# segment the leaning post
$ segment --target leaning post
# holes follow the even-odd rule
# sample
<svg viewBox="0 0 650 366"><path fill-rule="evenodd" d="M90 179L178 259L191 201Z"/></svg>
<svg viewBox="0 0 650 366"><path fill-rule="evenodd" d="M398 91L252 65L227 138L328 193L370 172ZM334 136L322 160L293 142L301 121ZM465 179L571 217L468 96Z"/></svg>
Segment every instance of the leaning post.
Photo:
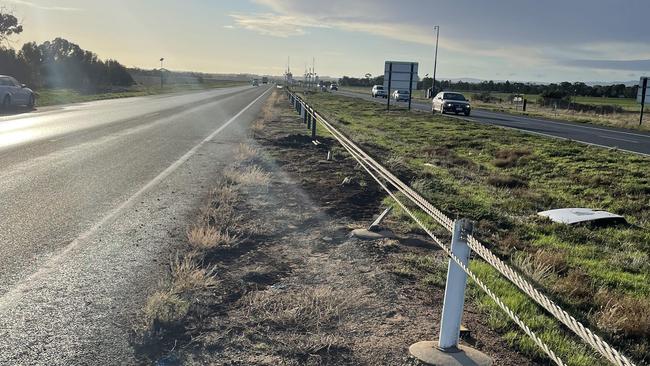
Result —
<svg viewBox="0 0 650 366"><path fill-rule="evenodd" d="M315 112L312 108L311 110L311 136L312 140L315 140L316 138L316 121Z"/></svg>
<svg viewBox="0 0 650 366"><path fill-rule="evenodd" d="M476 366L492 366L492 359L478 350L459 344L460 329L463 312L467 274L451 257L449 262L440 328L440 338L436 341L421 341L409 346L409 352L411 356L428 365L447 366L469 365ZM468 266L470 253L467 237L471 233L473 225L470 220L462 219L454 222L451 251L463 266Z"/></svg>
<svg viewBox="0 0 650 366"><path fill-rule="evenodd" d="M466 282L467 284L467 274L455 261L450 258L449 262L440 329L440 337L438 347L443 350L457 348L464 305ZM472 232L472 222L466 219L455 220L451 246L452 254L457 257L464 266L468 266L470 251L467 241L467 236Z"/></svg>

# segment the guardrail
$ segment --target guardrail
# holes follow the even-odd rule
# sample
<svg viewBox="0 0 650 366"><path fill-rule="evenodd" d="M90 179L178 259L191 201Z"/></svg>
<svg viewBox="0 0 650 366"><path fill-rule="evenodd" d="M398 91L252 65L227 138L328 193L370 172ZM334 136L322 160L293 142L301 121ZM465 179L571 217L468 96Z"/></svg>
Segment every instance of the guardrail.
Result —
<svg viewBox="0 0 650 366"><path fill-rule="evenodd" d="M467 220L452 220L380 164L342 133L310 106L299 96L287 89L287 95L291 104L296 110L311 131L312 139L316 139L316 124L320 124L326 130L343 146L364 169L387 193L408 216L417 223L446 254L450 259L444 298L439 341L438 346L441 350L457 348L459 339L460 321L462 316L466 278L470 277L535 343L546 355L558 365L566 365L541 338L537 336L489 287L468 268L470 249L516 286L524 293L573 332L594 350L614 365L625 366L635 366L630 360L556 304L495 255L473 235ZM430 216L434 221L452 234L452 244L448 246L432 232L430 228L418 218L410 208L396 196L396 192L402 193L413 204Z"/></svg>

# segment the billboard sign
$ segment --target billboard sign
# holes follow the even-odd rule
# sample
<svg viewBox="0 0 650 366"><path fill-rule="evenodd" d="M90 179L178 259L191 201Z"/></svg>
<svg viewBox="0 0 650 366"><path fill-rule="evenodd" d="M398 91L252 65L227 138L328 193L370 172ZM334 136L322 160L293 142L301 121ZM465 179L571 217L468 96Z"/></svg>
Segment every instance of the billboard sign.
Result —
<svg viewBox="0 0 650 366"><path fill-rule="evenodd" d="M639 103L650 104L650 85L648 82L649 77L641 77L640 80L637 96L637 102ZM645 90L645 99L643 93Z"/></svg>
<svg viewBox="0 0 650 366"><path fill-rule="evenodd" d="M417 89L417 84L419 80L418 75L418 62L407 62L385 61L384 82L384 87L388 94L392 91L397 89L406 90L410 90ZM390 91L388 83L390 79Z"/></svg>

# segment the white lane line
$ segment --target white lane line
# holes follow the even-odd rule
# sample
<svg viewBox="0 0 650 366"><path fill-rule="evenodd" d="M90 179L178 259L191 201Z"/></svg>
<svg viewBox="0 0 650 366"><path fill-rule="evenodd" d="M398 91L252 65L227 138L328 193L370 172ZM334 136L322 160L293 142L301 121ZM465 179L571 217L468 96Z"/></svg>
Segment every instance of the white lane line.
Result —
<svg viewBox="0 0 650 366"><path fill-rule="evenodd" d="M605 138L610 139L623 141L633 143L641 143L637 140L625 139L602 135L596 135L603 138Z"/></svg>
<svg viewBox="0 0 650 366"><path fill-rule="evenodd" d="M35 272L23 280L0 298L0 309L4 310L11 302L12 299L25 292L28 288L30 283L47 273L50 269L55 268L56 264L67 254L85 240L93 235L103 226L112 222L120 213L134 204L140 197L167 177L194 155L203 145L211 140L239 117L263 97L272 89L269 88L230 119L214 131L207 137L191 149L145 185L125 201L112 210L88 230L80 235L66 246L63 250L51 258Z"/></svg>

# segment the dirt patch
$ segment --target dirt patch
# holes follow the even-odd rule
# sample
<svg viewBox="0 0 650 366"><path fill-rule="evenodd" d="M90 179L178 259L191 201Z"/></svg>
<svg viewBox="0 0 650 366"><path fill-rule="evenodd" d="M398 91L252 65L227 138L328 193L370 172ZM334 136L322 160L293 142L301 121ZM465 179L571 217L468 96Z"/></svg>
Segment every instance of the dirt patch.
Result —
<svg viewBox="0 0 650 366"><path fill-rule="evenodd" d="M336 152L334 161L326 161L328 151L336 151L337 146L331 139L319 137L319 145L312 144L305 127L288 107L288 103L276 93L266 106L263 121L256 123L253 130L261 156L251 158L269 179L268 189L260 190L240 185L237 207L243 215L235 226L259 228L235 244L211 249L202 264L215 269L217 284L210 290L198 294L181 327L176 327L153 353L150 349L142 351L142 359L166 364L263 365L414 365L415 361L408 357L408 348L413 342L436 339L441 310L446 262L444 255L425 238L415 233L400 231L397 218L389 218L386 224L398 233L398 238L367 242L349 238L350 228L367 226L379 211L384 194L359 169L354 161ZM509 349L508 345L486 326L486 322L470 303L466 308L464 323L474 334L463 341L495 357L498 365L526 365L534 363Z"/></svg>

